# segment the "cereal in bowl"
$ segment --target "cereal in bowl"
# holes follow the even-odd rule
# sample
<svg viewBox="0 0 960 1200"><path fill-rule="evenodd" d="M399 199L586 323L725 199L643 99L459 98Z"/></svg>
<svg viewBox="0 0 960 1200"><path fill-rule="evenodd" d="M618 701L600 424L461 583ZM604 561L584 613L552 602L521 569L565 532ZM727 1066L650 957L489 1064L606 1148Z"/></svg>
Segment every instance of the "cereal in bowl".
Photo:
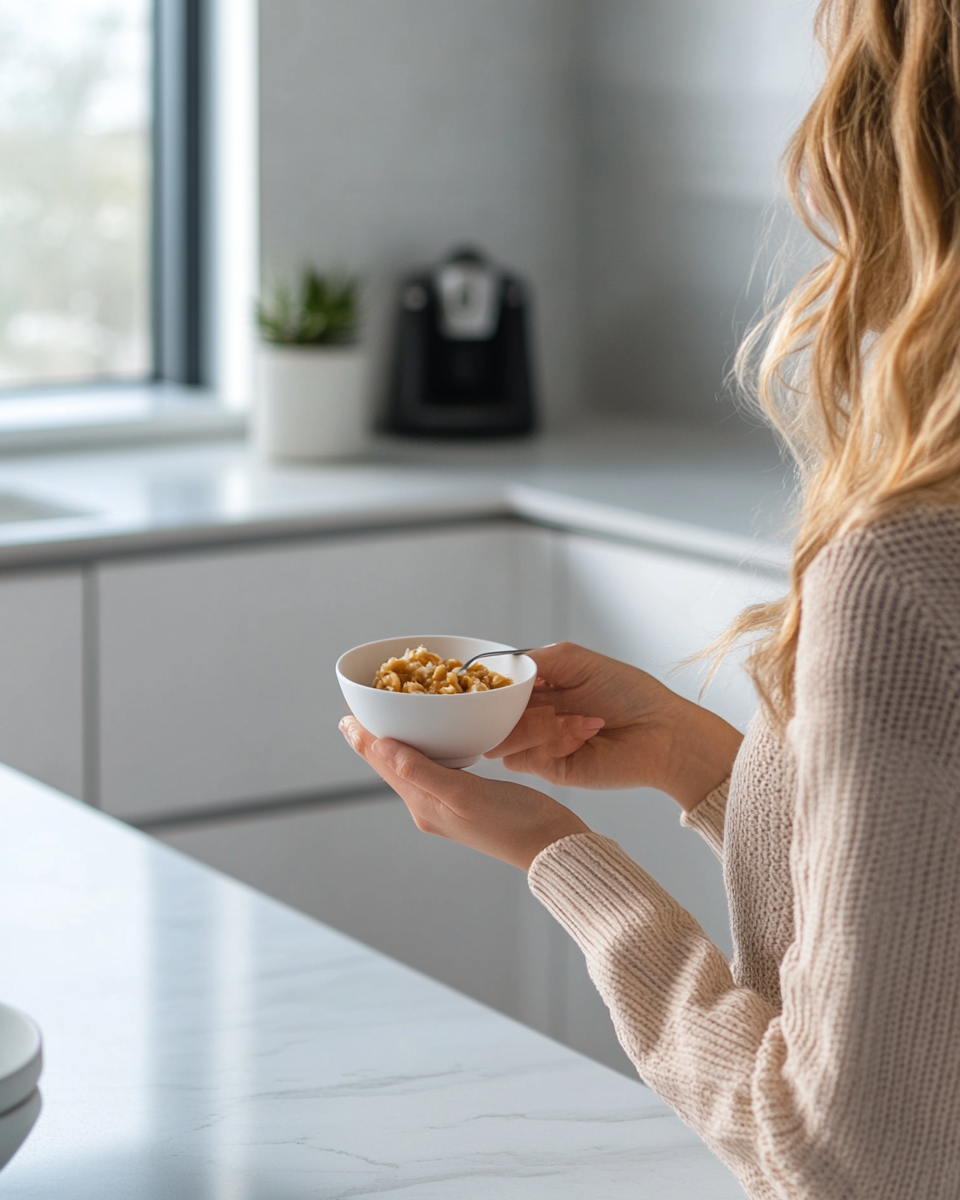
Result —
<svg viewBox="0 0 960 1200"><path fill-rule="evenodd" d="M490 670L480 662L474 663L463 674L457 673L462 664L458 659L444 659L421 645L414 650L407 649L402 657L394 657L383 663L373 679L372 686L377 689L398 692L429 694L457 694L497 689L511 685L513 680Z"/></svg>

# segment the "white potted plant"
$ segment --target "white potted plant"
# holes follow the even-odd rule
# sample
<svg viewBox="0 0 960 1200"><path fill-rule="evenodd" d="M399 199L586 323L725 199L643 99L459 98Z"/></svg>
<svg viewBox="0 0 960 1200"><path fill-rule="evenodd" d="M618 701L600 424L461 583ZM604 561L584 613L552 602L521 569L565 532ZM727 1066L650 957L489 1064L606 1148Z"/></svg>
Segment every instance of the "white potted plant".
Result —
<svg viewBox="0 0 960 1200"><path fill-rule="evenodd" d="M344 274L321 274L311 268L304 269L297 289L280 282L258 306L256 314L260 333L253 426L254 444L268 458L318 459L348 456L362 450L366 428L364 405L364 356L358 344L359 324L359 281Z"/></svg>

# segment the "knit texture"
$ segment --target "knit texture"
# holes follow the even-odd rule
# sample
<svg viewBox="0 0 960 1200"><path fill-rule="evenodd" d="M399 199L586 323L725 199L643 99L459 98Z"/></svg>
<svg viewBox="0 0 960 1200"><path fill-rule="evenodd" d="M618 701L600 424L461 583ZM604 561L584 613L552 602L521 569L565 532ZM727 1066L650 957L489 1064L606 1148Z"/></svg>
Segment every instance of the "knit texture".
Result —
<svg viewBox="0 0 960 1200"><path fill-rule="evenodd" d="M722 855L736 953L729 964L692 917L613 841L594 833L569 836L542 851L530 869L530 887L578 942L624 1047L643 1077L734 1171L750 1196L761 1200L953 1200L960 1196L960 510L920 509L838 540L820 554L805 576L796 684L796 713L782 742L760 716L752 723L729 780L684 818Z"/></svg>

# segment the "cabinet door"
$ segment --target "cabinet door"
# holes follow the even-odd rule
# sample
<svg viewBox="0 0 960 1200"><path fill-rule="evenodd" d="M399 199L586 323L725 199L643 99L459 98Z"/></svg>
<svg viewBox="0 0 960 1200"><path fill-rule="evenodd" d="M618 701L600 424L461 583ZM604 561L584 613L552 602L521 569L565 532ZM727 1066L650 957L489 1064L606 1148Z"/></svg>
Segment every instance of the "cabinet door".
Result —
<svg viewBox="0 0 960 1200"><path fill-rule="evenodd" d="M709 664L702 662L682 667L683 660L705 648L747 604L780 596L788 586L783 576L572 535L566 545L567 637L648 671L688 698L697 699ZM704 704L744 731L757 702L752 684L739 665L742 654L733 653L723 663L703 696Z"/></svg>
<svg viewBox="0 0 960 1200"><path fill-rule="evenodd" d="M82 639L83 584L79 570L46 574L7 575L0 578L0 760L75 797L83 796L83 662Z"/></svg>
<svg viewBox="0 0 960 1200"><path fill-rule="evenodd" d="M573 535L566 545L566 637L644 669L692 700L699 696L706 663L677 668L678 664L710 643L747 603L780 595L787 585L784 578ZM696 917L707 933L728 954L731 950L728 912L720 865L698 834L679 825L679 810L673 800L649 788L629 791L585 793L567 789L561 798L594 828L614 838ZM559 1036L581 1051L628 1072L632 1070L615 1037L607 1011L587 975L579 951L568 941L560 986L565 1000ZM756 705L753 687L733 654L723 664L703 697L703 703L743 730Z"/></svg>
<svg viewBox="0 0 960 1200"><path fill-rule="evenodd" d="M100 800L105 810L134 820L232 805L239 801L312 794L375 781L372 772L344 743L336 724L345 710L333 670L338 655L355 644L395 634L462 632L509 642L516 636L520 529L504 523L187 555L102 566L99 571L100 731Z"/></svg>
<svg viewBox="0 0 960 1200"><path fill-rule="evenodd" d="M384 789L374 797L242 818L234 817L203 826L193 824L159 833L161 840L211 865L510 1015L517 1015L519 980L517 908L526 890L524 875L511 867L446 840L419 832L400 799Z"/></svg>

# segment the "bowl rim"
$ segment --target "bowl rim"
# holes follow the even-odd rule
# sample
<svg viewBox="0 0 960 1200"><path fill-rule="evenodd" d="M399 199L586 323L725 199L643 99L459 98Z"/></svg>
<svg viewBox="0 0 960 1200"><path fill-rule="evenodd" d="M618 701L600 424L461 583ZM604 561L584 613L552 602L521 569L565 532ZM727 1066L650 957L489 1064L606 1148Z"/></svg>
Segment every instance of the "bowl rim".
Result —
<svg viewBox="0 0 960 1200"><path fill-rule="evenodd" d="M537 664L528 654L513 654L513 648L490 638L479 638L467 635L434 633L412 637L405 635L377 639L355 646L341 654L336 663L336 674L341 683L364 688L380 696L409 697L416 695L418 699L439 700L461 699L508 693L514 688L524 686L536 680ZM376 689L369 684L353 679L341 669L344 659L356 652L393 642L406 642L405 649L412 644L427 645L431 639L454 638L483 644L493 650L501 650L504 655L526 660L533 668L533 678L516 679L505 687L474 692L456 693L455 697L425 693L407 693Z"/></svg>

